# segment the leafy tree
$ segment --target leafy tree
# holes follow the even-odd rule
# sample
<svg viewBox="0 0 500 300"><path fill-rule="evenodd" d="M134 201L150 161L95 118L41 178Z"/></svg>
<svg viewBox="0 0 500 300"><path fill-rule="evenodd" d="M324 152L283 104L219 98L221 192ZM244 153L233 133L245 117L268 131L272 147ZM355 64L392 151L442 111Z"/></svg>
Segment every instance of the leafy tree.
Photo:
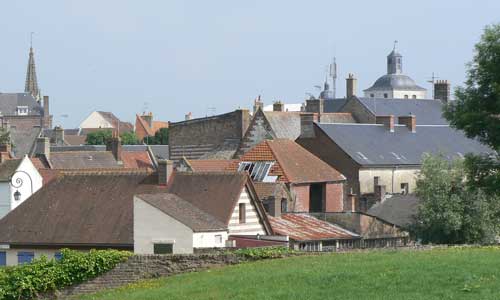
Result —
<svg viewBox="0 0 500 300"><path fill-rule="evenodd" d="M496 155L486 156L467 156L466 165L470 186L484 189L487 193L500 195L500 158L498 154L500 147L500 24L496 24L486 27L480 41L475 47L475 54L472 61L468 64L467 79L464 87L458 88L455 93L456 100L449 103L445 108L444 115L453 127L463 130L468 137L475 138L488 145L498 153Z"/></svg>
<svg viewBox="0 0 500 300"><path fill-rule="evenodd" d="M112 131L110 130L97 130L99 131L92 132L88 134L87 135L86 140L86 144L91 145L106 145L108 141L108 140L112 138Z"/></svg>
<svg viewBox="0 0 500 300"><path fill-rule="evenodd" d="M0 127L0 144L6 144L10 143L10 132L5 129L6 128Z"/></svg>
<svg viewBox="0 0 500 300"><path fill-rule="evenodd" d="M500 226L497 221L500 214L500 199L487 195L482 189L472 188L464 182L466 171L463 160L447 161L441 156L429 156L424 157L421 172L417 181L417 188L416 192L421 201L413 228L414 233L425 243L444 243L448 244L467 243L492 243L499 232Z"/></svg>
<svg viewBox="0 0 500 300"><path fill-rule="evenodd" d="M126 145L133 145L140 144L140 142L138 138L134 132L125 132L120 135L121 140L121 144Z"/></svg>
<svg viewBox="0 0 500 300"><path fill-rule="evenodd" d="M144 142L149 145L168 145L169 138L168 129L169 128L160 128L155 134L153 137L148 137L148 136L144 138Z"/></svg>

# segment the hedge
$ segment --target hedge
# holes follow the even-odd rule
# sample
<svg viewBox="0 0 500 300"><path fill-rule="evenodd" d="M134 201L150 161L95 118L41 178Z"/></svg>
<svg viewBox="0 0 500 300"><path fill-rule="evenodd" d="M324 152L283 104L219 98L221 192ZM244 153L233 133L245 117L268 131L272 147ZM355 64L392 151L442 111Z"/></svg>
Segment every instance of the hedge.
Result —
<svg viewBox="0 0 500 300"><path fill-rule="evenodd" d="M96 277L112 269L119 263L126 260L132 253L124 251L110 250L92 250L85 252L64 249L61 251L62 257L60 260L50 259L43 257L36 259L31 263L17 266L0 268L0 299L11 300L36 298L40 294L52 292L58 289L85 281Z"/></svg>

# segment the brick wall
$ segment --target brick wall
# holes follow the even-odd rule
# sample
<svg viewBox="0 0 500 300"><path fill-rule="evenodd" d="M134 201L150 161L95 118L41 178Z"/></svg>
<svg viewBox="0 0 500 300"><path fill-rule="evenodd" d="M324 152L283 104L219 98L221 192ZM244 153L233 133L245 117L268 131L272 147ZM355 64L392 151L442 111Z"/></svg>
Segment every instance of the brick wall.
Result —
<svg viewBox="0 0 500 300"><path fill-rule="evenodd" d="M309 212L310 187L310 185L306 184L308 185L292 185L291 187L291 191L295 196L295 206L293 207L293 211L296 212Z"/></svg>
<svg viewBox="0 0 500 300"><path fill-rule="evenodd" d="M342 212L344 209L344 197L343 184L341 183L327 183L326 186L325 209L326 212Z"/></svg>

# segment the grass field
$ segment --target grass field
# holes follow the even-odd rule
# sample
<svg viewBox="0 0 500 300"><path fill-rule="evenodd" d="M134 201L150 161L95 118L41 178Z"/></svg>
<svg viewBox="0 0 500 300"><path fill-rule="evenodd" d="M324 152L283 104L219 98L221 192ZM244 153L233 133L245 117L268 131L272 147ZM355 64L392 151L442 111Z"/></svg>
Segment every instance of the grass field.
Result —
<svg viewBox="0 0 500 300"><path fill-rule="evenodd" d="M194 273L184 274L156 280L146 281L115 290L77 298L82 300L97 299L102 300L121 299L125 300L188 299L372 299L500 299L500 248L464 248L410 252L385 251L381 252L340 254L299 257L255 262Z"/></svg>

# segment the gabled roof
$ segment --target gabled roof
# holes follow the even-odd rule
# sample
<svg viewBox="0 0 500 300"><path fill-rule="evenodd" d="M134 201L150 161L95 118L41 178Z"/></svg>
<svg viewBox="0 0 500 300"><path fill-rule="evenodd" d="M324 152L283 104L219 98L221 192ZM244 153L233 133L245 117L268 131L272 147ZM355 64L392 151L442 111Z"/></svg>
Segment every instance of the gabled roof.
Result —
<svg viewBox="0 0 500 300"><path fill-rule="evenodd" d="M156 194L136 195L136 197L144 201L180 222L190 228L195 232L212 231L218 231L227 230L227 225L219 221L209 214L201 210L197 207L177 196L169 193L158 193Z"/></svg>
<svg viewBox="0 0 500 300"><path fill-rule="evenodd" d="M166 191L156 184L157 176L138 172L134 174L118 174L98 175L94 173L90 173L79 175L63 175L45 186L0 220L0 243L15 245L71 245L115 246L133 247L133 195Z"/></svg>
<svg viewBox="0 0 500 300"><path fill-rule="evenodd" d="M347 103L348 98L336 98L338 99L325 100L323 105L323 109L325 113L331 113L340 112L342 107Z"/></svg>
<svg viewBox="0 0 500 300"><path fill-rule="evenodd" d="M113 168L129 168L133 169L142 168L147 168L154 169L153 164L147 151L122 151L122 165L117 161L111 151L64 151L62 152L51 152L49 158L52 169L80 169Z"/></svg>
<svg viewBox="0 0 500 300"><path fill-rule="evenodd" d="M207 160L202 159L198 160L190 160L183 158L184 162L190 166L192 172L222 172L230 170L230 166L234 164L236 160L220 160L212 159L214 160L205 159Z"/></svg>
<svg viewBox="0 0 500 300"><path fill-rule="evenodd" d="M324 133L348 155L361 166L368 165L420 165L424 153L442 154L448 159L459 158L470 152L475 153L492 153L492 150L475 140L466 138L462 131L454 130L448 126L440 125L416 125L416 133L412 133L405 125L395 125L394 132L390 132L384 125L378 124L331 124L315 123Z"/></svg>
<svg viewBox="0 0 500 300"><path fill-rule="evenodd" d="M41 116L43 111L42 107L35 99L31 94L27 93L0 93L0 115L7 116L17 116L17 106L28 106L28 115L31 116L35 115L37 116Z"/></svg>
<svg viewBox="0 0 500 300"><path fill-rule="evenodd" d="M308 241L327 240L350 239L359 239L360 236L341 227L325 221L320 220L307 214L298 214L294 213L292 214L283 214L279 217L268 216L270 222L274 232L276 234L288 236L295 241Z"/></svg>
<svg viewBox="0 0 500 300"><path fill-rule="evenodd" d="M417 213L420 200L417 196L412 194L405 195L397 194L392 195L386 195L386 198L381 202L377 203L370 208L366 213L396 225L400 227L406 227L414 221L414 217Z"/></svg>
<svg viewBox="0 0 500 300"><path fill-rule="evenodd" d="M418 124L423 125L448 125L448 122L442 117L442 109L443 105L440 100L426 99L396 99L374 98L370 98L358 97L357 100L371 112L376 116L394 115L396 123L399 116L407 116L411 114L416 116Z"/></svg>
<svg viewBox="0 0 500 300"><path fill-rule="evenodd" d="M27 154L29 155L34 147L36 139L40 134L41 130L39 127L32 127L30 128L12 128L8 131L10 131L11 140L14 146L12 151L16 157L20 158Z"/></svg>
<svg viewBox="0 0 500 300"><path fill-rule="evenodd" d="M288 112L268 111L264 111L263 113L271 128L274 134L274 138L282 138L294 140L300 135L300 112Z"/></svg>
<svg viewBox="0 0 500 300"><path fill-rule="evenodd" d="M11 160L7 160L0 164L0 182L8 182L15 171L16 171L22 160L23 159L9 159Z"/></svg>

